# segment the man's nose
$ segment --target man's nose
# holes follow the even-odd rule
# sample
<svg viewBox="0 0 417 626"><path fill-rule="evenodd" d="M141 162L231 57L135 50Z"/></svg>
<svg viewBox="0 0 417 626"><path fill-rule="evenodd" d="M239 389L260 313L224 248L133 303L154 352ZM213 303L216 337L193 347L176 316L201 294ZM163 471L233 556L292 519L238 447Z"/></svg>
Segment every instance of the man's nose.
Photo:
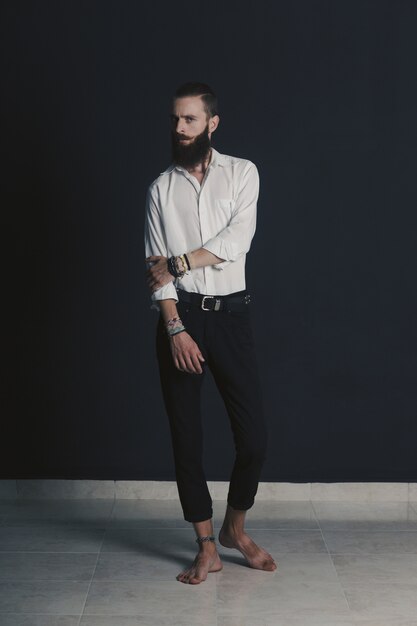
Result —
<svg viewBox="0 0 417 626"><path fill-rule="evenodd" d="M183 136L184 135L184 131L185 127L184 122L179 121L177 124L177 126L176 131L179 136Z"/></svg>

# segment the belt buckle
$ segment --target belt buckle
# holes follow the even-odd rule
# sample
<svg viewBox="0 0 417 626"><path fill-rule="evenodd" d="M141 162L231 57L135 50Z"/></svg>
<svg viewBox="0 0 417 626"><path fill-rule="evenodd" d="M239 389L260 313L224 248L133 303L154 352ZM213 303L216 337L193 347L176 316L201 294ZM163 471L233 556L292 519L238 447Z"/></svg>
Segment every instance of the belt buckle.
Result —
<svg viewBox="0 0 417 626"><path fill-rule="evenodd" d="M214 297L216 296L209 296L205 295L202 299L201 306L202 310L208 311L212 311L213 310L218 311L220 307L220 299L216 298ZM204 305L206 297L207 298L215 299L215 304L213 308L205 308L205 306Z"/></svg>

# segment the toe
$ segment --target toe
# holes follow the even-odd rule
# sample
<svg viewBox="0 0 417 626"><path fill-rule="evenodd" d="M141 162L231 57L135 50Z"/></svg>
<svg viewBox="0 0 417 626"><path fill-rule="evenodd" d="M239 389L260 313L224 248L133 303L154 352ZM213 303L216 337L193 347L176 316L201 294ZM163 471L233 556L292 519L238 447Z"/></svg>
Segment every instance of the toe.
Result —
<svg viewBox="0 0 417 626"><path fill-rule="evenodd" d="M204 579L200 579L196 577L194 577L189 579L190 584L197 584L201 583Z"/></svg>

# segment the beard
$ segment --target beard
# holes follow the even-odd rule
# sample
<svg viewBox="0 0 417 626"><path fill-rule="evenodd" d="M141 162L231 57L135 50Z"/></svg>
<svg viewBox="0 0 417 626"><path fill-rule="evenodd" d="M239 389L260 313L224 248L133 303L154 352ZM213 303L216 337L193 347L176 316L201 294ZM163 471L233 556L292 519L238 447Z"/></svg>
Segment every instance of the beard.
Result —
<svg viewBox="0 0 417 626"><path fill-rule="evenodd" d="M171 153L173 162L185 168L190 168L205 160L208 155L211 146L211 142L208 133L208 123L203 132L187 143L181 143L177 134L174 130L171 133Z"/></svg>

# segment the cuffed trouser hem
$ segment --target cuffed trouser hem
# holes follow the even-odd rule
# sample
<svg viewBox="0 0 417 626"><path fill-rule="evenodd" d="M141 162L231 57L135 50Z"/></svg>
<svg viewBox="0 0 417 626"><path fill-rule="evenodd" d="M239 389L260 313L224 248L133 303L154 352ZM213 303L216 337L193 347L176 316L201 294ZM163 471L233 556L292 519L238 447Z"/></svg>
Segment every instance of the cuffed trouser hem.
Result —
<svg viewBox="0 0 417 626"><path fill-rule="evenodd" d="M213 510L212 510L207 514L208 513L189 515L184 514L184 520L193 523L209 520L213 517Z"/></svg>
<svg viewBox="0 0 417 626"><path fill-rule="evenodd" d="M230 502L228 498L227 502L233 509L238 510L248 510L253 507L254 503L254 499L250 504L236 503Z"/></svg>

